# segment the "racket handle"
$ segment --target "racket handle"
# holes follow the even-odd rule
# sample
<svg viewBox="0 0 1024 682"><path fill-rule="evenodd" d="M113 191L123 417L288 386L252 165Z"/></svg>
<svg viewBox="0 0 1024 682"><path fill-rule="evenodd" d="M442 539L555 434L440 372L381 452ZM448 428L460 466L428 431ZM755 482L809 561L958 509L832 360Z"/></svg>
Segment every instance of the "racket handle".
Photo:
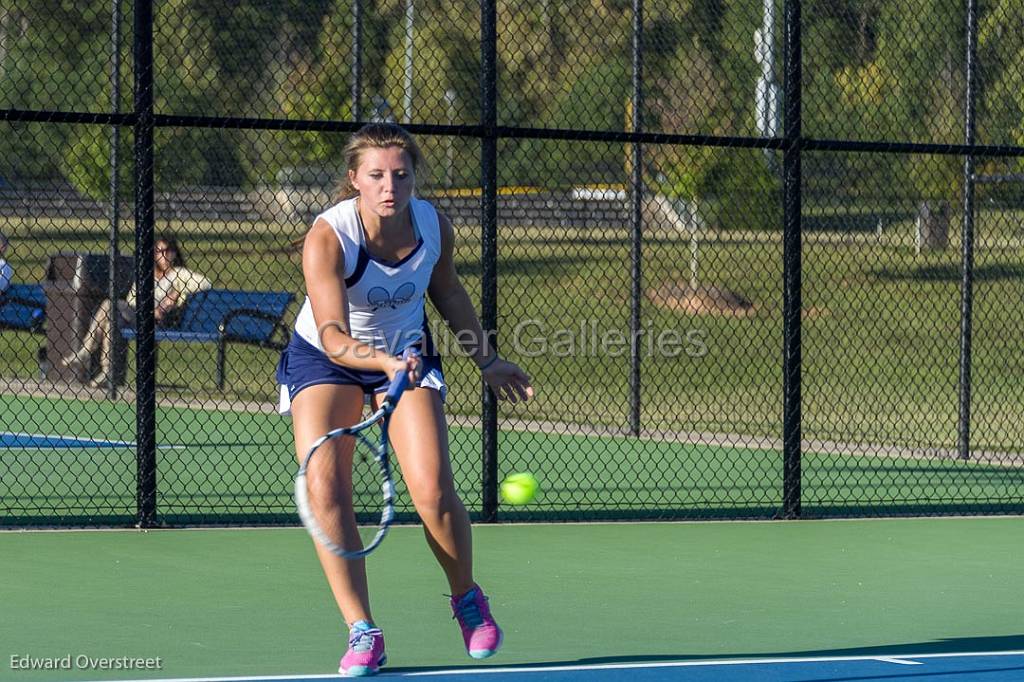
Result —
<svg viewBox="0 0 1024 682"><path fill-rule="evenodd" d="M392 381L384 398L384 403L396 404L399 398L408 386L409 380L407 371L403 371L398 373ZM407 359L411 357L418 357L418 352L413 348L407 348L403 355L403 359Z"/></svg>

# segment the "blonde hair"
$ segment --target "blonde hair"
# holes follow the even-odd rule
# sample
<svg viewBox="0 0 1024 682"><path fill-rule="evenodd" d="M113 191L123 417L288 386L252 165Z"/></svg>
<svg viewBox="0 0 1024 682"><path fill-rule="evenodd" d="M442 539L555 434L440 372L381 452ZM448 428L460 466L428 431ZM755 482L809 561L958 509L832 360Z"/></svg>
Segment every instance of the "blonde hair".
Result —
<svg viewBox="0 0 1024 682"><path fill-rule="evenodd" d="M382 149L397 147L405 151L410 157L414 172L418 171L422 163L422 153L412 136L404 128L392 123L369 123L352 135L344 150L346 170L332 197L332 204L358 196L358 191L352 186L348 171L356 172L361 161L363 152L369 149Z"/></svg>
<svg viewBox="0 0 1024 682"><path fill-rule="evenodd" d="M351 136L343 152L346 171L334 191L331 200L332 205L359 195L358 191L352 186L348 171L356 172L361 161L363 153L368 149L382 149L397 147L405 151L410 157L414 172L418 171L422 165L423 157L420 149L412 136L404 128L392 123L370 123L361 128ZM291 247L301 252L307 234L291 242Z"/></svg>

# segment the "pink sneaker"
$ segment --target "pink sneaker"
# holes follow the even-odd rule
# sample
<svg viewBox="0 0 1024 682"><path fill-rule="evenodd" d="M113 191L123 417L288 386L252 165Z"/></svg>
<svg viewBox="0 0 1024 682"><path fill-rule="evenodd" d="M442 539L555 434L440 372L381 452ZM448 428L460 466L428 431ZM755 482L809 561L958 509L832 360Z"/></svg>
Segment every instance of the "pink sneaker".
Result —
<svg viewBox="0 0 1024 682"><path fill-rule="evenodd" d="M487 598L477 584L462 596L452 596L450 602L454 617L459 621L467 651L473 659L486 659L496 653L502 644L503 633L491 615Z"/></svg>
<svg viewBox="0 0 1024 682"><path fill-rule="evenodd" d="M373 675L377 673L380 667L386 663L383 632L366 621L360 620L351 626L349 635L348 649L340 661L339 672L343 675L352 677Z"/></svg>

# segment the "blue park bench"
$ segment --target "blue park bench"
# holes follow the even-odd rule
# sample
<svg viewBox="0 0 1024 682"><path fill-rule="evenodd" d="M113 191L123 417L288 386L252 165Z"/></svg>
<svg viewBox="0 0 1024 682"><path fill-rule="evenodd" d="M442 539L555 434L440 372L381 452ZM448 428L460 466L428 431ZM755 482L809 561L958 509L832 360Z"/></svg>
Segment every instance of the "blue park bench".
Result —
<svg viewBox="0 0 1024 682"><path fill-rule="evenodd" d="M223 390L225 379L225 360L227 343L236 343L281 350L288 342L288 328L283 321L286 310L294 299L294 294L287 292L227 290L222 289L209 289L193 294L188 298L179 324L173 328L155 330L156 342L217 343L217 388ZM136 329L126 328L121 331L126 340L135 340Z"/></svg>
<svg viewBox="0 0 1024 682"><path fill-rule="evenodd" d="M23 284L13 283L0 296L0 329L10 329L44 334L45 310L46 304L44 291L40 284Z"/></svg>

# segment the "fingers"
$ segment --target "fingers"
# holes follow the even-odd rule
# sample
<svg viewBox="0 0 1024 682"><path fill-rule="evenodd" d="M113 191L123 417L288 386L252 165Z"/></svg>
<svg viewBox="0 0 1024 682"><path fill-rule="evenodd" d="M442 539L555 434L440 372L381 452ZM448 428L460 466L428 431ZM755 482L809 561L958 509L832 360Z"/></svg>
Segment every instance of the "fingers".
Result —
<svg viewBox="0 0 1024 682"><path fill-rule="evenodd" d="M516 383L514 386L521 400L525 402L533 397L534 393L533 387L528 383Z"/></svg>
<svg viewBox="0 0 1024 682"><path fill-rule="evenodd" d="M507 400L514 404L528 401L535 394L528 375L515 365L508 363L510 367L505 371L494 372L488 381L496 397L500 400Z"/></svg>
<svg viewBox="0 0 1024 682"><path fill-rule="evenodd" d="M516 367L516 388L522 397L523 400L525 401L533 397L534 391L530 377L522 370L518 367Z"/></svg>
<svg viewBox="0 0 1024 682"><path fill-rule="evenodd" d="M503 390L505 399L514 404L517 404L521 399L524 403L528 399L525 393L519 385L515 384L504 385Z"/></svg>
<svg viewBox="0 0 1024 682"><path fill-rule="evenodd" d="M422 373L422 364L418 356L411 356L405 359L395 357L390 359L386 372L389 380L394 380L399 373L406 372L411 386L413 386L420 380Z"/></svg>
<svg viewBox="0 0 1024 682"><path fill-rule="evenodd" d="M422 373L422 358L417 354L408 356L404 361L405 366L404 370L408 372L411 385L414 384L420 380Z"/></svg>
<svg viewBox="0 0 1024 682"><path fill-rule="evenodd" d="M500 386L499 399L505 399L515 404L521 401L525 402L533 396L533 390L529 383L522 381L517 378L513 378Z"/></svg>

